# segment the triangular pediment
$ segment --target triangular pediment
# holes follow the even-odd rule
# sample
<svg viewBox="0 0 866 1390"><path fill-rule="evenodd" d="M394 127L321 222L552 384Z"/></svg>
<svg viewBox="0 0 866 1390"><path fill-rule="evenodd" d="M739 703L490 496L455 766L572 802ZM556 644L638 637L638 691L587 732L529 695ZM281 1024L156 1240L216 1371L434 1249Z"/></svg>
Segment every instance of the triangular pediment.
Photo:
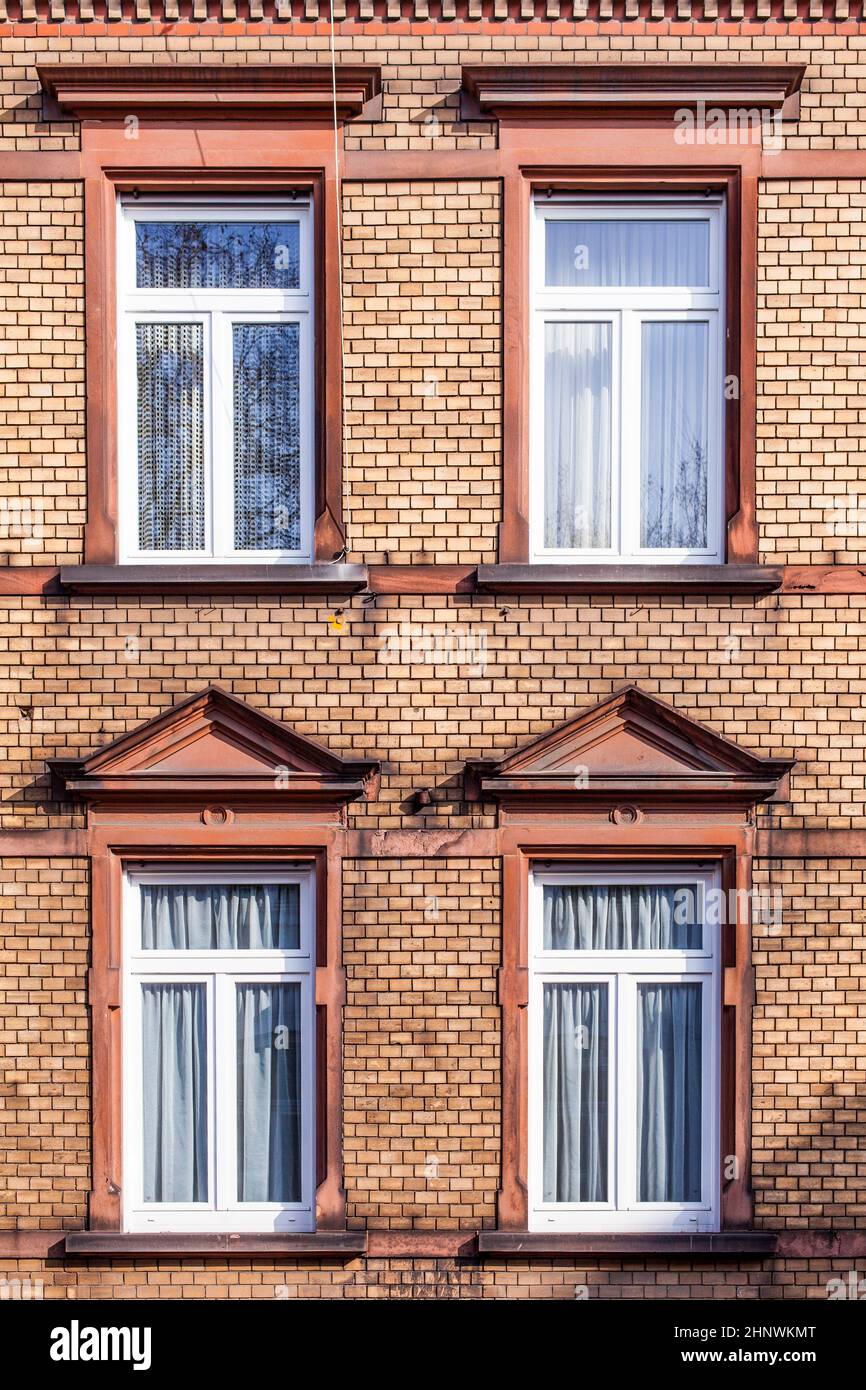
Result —
<svg viewBox="0 0 866 1390"><path fill-rule="evenodd" d="M323 796L331 800L348 800L363 793L366 782L378 765L365 760L344 759L216 686L210 686L74 764L60 765L68 789L90 800L114 796L128 797L164 793L173 797L212 795L235 799L240 795L261 800L271 794L286 801L286 792L308 797Z"/></svg>
<svg viewBox="0 0 866 1390"><path fill-rule="evenodd" d="M758 757L634 686L629 686L498 760L477 760L467 765L469 789L482 798L520 800L555 799L571 801L612 798L679 801L714 795L721 801L737 800L747 805L773 796L790 763Z"/></svg>

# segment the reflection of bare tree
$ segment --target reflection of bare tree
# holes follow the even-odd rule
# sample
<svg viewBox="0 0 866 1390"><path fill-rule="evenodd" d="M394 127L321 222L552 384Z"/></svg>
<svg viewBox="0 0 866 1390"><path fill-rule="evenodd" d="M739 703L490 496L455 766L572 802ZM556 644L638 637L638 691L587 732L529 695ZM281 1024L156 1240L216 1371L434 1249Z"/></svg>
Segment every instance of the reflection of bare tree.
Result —
<svg viewBox="0 0 866 1390"><path fill-rule="evenodd" d="M233 330L234 368L235 545L239 549L272 549L291 550L300 548L300 505L299 336L296 324L257 324L235 324Z"/></svg>
<svg viewBox="0 0 866 1390"><path fill-rule="evenodd" d="M136 222L137 256L137 284L139 288L293 288L299 284L299 236L297 223L147 222Z"/></svg>
<svg viewBox="0 0 866 1390"><path fill-rule="evenodd" d="M643 505L643 544L649 548L673 548L698 549L706 546L707 452L700 438L693 436L676 462L672 479L665 474L645 478Z"/></svg>

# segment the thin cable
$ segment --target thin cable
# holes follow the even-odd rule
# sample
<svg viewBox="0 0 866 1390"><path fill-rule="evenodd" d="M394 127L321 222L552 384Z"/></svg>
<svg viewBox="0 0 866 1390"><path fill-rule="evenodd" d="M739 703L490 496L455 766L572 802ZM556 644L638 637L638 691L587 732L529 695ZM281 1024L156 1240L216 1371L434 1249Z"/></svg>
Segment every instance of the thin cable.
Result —
<svg viewBox="0 0 866 1390"><path fill-rule="evenodd" d="M330 32L330 49L333 113L337 237L337 254L339 313L339 340L341 383L341 405L340 428L341 452L341 474L344 529L347 521L349 494L349 476L346 431L346 378L344 324L344 303L341 186L336 75L334 0L329 0Z"/></svg>

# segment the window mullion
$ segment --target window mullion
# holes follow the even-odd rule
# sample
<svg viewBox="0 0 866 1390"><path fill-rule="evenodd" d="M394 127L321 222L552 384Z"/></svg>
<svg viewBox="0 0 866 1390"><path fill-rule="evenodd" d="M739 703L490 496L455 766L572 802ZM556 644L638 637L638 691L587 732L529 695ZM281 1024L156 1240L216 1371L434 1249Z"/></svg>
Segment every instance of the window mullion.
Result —
<svg viewBox="0 0 866 1390"><path fill-rule="evenodd" d="M613 1070L616 1099L616 1137L617 1171L616 1206L619 1212L632 1210L636 1206L637 1188L636 1175L637 1169L636 1154L637 1132L636 1126L637 1090L636 1042L634 1020L636 989L634 976L621 970L616 977L616 1007L615 1056Z"/></svg>
<svg viewBox="0 0 866 1390"><path fill-rule="evenodd" d="M234 551L234 494L231 461L232 457L233 389L231 320L229 312L221 309L211 311L211 402L210 415L212 544L215 557L226 557Z"/></svg>
<svg viewBox="0 0 866 1390"><path fill-rule="evenodd" d="M624 308L620 314L621 363L620 380L620 457L619 482L621 503L619 544L621 556L630 557L636 556L640 540L640 446L641 424L640 373L640 317L634 310Z"/></svg>
<svg viewBox="0 0 866 1390"><path fill-rule="evenodd" d="M214 1207L222 1211L232 1204L230 1186L232 1173L233 1135L233 1089L231 1063L233 1032L230 1005L231 978L222 973L216 973L212 978L214 997L213 1074L214 1078L212 1135L214 1150Z"/></svg>

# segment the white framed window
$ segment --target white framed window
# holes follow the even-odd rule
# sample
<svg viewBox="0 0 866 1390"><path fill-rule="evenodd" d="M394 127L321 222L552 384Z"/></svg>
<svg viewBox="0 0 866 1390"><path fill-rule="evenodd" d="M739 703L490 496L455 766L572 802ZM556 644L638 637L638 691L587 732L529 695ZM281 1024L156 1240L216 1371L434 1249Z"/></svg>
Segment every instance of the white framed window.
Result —
<svg viewBox="0 0 866 1390"><path fill-rule="evenodd" d="M724 559L724 206L721 197L599 199L535 196L531 227L530 420L530 546L533 563L721 563Z"/></svg>
<svg viewBox="0 0 866 1390"><path fill-rule="evenodd" d="M719 1229L720 1004L718 927L705 920L708 891L718 886L713 866L633 867L535 865L531 873L529 925L529 1223L532 1230L664 1232L705 1232Z"/></svg>
<svg viewBox="0 0 866 1390"><path fill-rule="evenodd" d="M121 559L134 563L310 561L312 548L314 417L313 348L313 253L311 209L304 199L278 201L201 199L194 203L122 196L118 202L117 279L118 478Z"/></svg>
<svg viewBox="0 0 866 1390"><path fill-rule="evenodd" d="M124 880L123 929L123 1200L125 1229L132 1231L311 1231L314 1227L314 883L311 869L128 867Z"/></svg>

